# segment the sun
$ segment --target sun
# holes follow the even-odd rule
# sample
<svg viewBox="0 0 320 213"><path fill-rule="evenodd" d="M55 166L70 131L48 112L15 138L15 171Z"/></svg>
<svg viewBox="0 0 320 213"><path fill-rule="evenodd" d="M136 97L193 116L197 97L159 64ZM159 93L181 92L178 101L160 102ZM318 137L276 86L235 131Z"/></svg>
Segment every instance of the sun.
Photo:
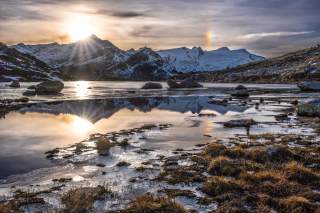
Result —
<svg viewBox="0 0 320 213"><path fill-rule="evenodd" d="M86 38L93 34L95 34L95 29L90 18L90 17L83 15L74 15L68 23L67 26L67 32L70 38L73 42L85 39Z"/></svg>

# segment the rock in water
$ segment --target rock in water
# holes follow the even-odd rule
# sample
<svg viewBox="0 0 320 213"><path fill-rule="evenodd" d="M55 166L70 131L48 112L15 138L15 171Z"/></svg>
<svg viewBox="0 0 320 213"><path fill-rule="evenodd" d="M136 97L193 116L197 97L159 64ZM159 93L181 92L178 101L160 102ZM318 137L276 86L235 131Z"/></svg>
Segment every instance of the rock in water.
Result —
<svg viewBox="0 0 320 213"><path fill-rule="evenodd" d="M45 81L37 85L36 86L35 90L36 94L41 95L49 95L56 94L60 93L63 88L64 88L64 84L60 81Z"/></svg>
<svg viewBox="0 0 320 213"><path fill-rule="evenodd" d="M252 119L243 119L241 120L231 120L225 123L224 122L224 127L230 128L239 127L245 127L247 128L252 127L250 126L257 124L255 123L257 122Z"/></svg>
<svg viewBox="0 0 320 213"><path fill-rule="evenodd" d="M160 83L152 82L148 82L144 84L142 88L143 89L162 89L162 85Z"/></svg>
<svg viewBox="0 0 320 213"><path fill-rule="evenodd" d="M23 91L23 96L35 96L36 94L37 93L33 90L28 90L24 92Z"/></svg>
<svg viewBox="0 0 320 213"><path fill-rule="evenodd" d="M204 87L201 84L196 81L192 79L186 79L182 81L181 82L170 79L167 82L167 83L170 89L171 88L199 88Z"/></svg>
<svg viewBox="0 0 320 213"><path fill-rule="evenodd" d="M171 79L170 78L167 82L167 83L170 89L171 88L181 88L180 84L176 81Z"/></svg>
<svg viewBox="0 0 320 213"><path fill-rule="evenodd" d="M298 88L299 87L301 91L305 91L310 92L320 91L320 82L312 81L307 82L309 81L298 84Z"/></svg>
<svg viewBox="0 0 320 213"><path fill-rule="evenodd" d="M320 117L320 99L318 99L304 104L300 104L298 107L297 113L299 116L314 117Z"/></svg>
<svg viewBox="0 0 320 213"><path fill-rule="evenodd" d="M242 85L238 85L235 89L231 94L232 96L241 98L245 98L250 96L250 95L247 88L246 87Z"/></svg>
<svg viewBox="0 0 320 213"><path fill-rule="evenodd" d="M13 88L20 88L20 84L18 80L14 80L14 82L13 80L9 86Z"/></svg>

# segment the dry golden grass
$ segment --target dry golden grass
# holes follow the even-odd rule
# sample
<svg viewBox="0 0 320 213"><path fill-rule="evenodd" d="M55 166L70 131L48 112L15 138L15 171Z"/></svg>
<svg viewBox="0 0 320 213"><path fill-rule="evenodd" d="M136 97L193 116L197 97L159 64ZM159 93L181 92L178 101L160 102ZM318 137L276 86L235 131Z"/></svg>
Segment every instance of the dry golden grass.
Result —
<svg viewBox="0 0 320 213"><path fill-rule="evenodd" d="M281 212L288 213L300 213L315 212L317 208L315 204L313 204L307 199L303 197L297 196L292 196L281 200L280 202ZM319 211L320 210L319 207L317 211Z"/></svg>
<svg viewBox="0 0 320 213"><path fill-rule="evenodd" d="M291 180L296 181L302 184L314 186L319 187L320 185L320 175L314 172L310 169L305 167L297 162L291 162L285 165L285 169L288 180Z"/></svg>
<svg viewBox="0 0 320 213"><path fill-rule="evenodd" d="M124 213L187 213L187 210L181 205L177 203L173 200L169 198L165 197L155 197L148 193L143 195L136 198L129 206L126 210L123 210Z"/></svg>
<svg viewBox="0 0 320 213"><path fill-rule="evenodd" d="M215 176L208 178L208 180L202 185L202 191L209 195L214 196L220 195L225 193L234 192L238 192L242 191L242 188L240 184L235 181L222 177Z"/></svg>
<svg viewBox="0 0 320 213"><path fill-rule="evenodd" d="M211 161L208 167L208 172L213 175L216 175L221 176L219 175L228 176L237 176L240 174L241 170L237 164L229 158L221 156L216 158Z"/></svg>
<svg viewBox="0 0 320 213"><path fill-rule="evenodd" d="M99 155L108 155L110 148L113 146L109 140L103 137L101 137L97 139L96 144L97 151Z"/></svg>
<svg viewBox="0 0 320 213"><path fill-rule="evenodd" d="M92 207L95 201L100 197L104 195L104 194L111 193L111 192L107 186L98 186L96 187L86 187L73 189L64 194L62 198L62 202L65 206L62 210L61 212L66 213L71 213L88 212L92 211Z"/></svg>

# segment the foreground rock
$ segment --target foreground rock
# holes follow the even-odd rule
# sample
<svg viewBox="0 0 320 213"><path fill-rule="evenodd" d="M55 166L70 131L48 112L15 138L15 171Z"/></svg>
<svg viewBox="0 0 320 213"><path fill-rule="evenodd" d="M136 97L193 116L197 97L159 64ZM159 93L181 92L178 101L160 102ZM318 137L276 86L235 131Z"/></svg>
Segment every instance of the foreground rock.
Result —
<svg viewBox="0 0 320 213"><path fill-rule="evenodd" d="M299 105L298 108L297 114L300 116L313 117L320 117L320 99L318 99L313 101L312 101L308 103L302 104Z"/></svg>
<svg viewBox="0 0 320 213"><path fill-rule="evenodd" d="M246 87L242 85L238 85L235 89L231 94L232 96L241 98L245 98L250 96L250 95L247 88Z"/></svg>
<svg viewBox="0 0 320 213"><path fill-rule="evenodd" d="M142 88L143 89L162 89L162 85L160 83L152 82L148 82L144 84Z"/></svg>
<svg viewBox="0 0 320 213"><path fill-rule="evenodd" d="M192 79L186 79L182 81L177 81L170 79L167 82L167 83L169 87L170 88L174 89L181 88L199 88L204 87L201 84L196 81Z"/></svg>
<svg viewBox="0 0 320 213"><path fill-rule="evenodd" d="M60 81L45 81L41 83L37 85L36 84L35 90L36 94L41 95L48 95L57 94L61 92L64 87L64 84Z"/></svg>
<svg viewBox="0 0 320 213"><path fill-rule="evenodd" d="M298 84L298 86L302 91L311 92L315 92L320 91L320 82L311 81L309 82L305 82Z"/></svg>
<svg viewBox="0 0 320 213"><path fill-rule="evenodd" d="M19 81L15 80L14 81L13 80L9 86L12 88L20 88L20 84Z"/></svg>

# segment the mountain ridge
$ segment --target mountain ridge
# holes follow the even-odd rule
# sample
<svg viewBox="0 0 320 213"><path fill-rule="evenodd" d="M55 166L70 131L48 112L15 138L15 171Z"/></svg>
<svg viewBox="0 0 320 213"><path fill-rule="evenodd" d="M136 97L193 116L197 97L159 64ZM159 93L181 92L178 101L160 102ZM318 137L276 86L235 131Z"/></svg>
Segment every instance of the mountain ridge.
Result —
<svg viewBox="0 0 320 213"><path fill-rule="evenodd" d="M82 79L86 80L115 79L126 79L143 80L166 79L180 72L185 73L185 72L212 71L227 67L231 67L253 61L262 60L265 58L248 53L248 51L232 50L226 47L215 50L209 51L204 50L200 47L194 47L190 49L186 47L155 51L149 48L147 53L154 57L148 57L151 61L145 62L145 57L140 57L141 61L137 60L137 55L142 56L141 48L138 50L131 49L127 51L122 50L107 40L103 40L94 35L92 35L84 40L68 44L60 44L56 43L27 45L22 43L10 46L21 52L30 54L50 65L52 67L60 70L64 79L71 80ZM136 55L135 64L132 64L132 60Z"/></svg>
<svg viewBox="0 0 320 213"><path fill-rule="evenodd" d="M199 81L225 83L232 83L236 82L247 83L295 83L303 81L320 81L320 45L296 51L284 55L260 61L237 66L233 68L225 69L214 72L204 72L184 74L181 74L175 78L192 78Z"/></svg>

